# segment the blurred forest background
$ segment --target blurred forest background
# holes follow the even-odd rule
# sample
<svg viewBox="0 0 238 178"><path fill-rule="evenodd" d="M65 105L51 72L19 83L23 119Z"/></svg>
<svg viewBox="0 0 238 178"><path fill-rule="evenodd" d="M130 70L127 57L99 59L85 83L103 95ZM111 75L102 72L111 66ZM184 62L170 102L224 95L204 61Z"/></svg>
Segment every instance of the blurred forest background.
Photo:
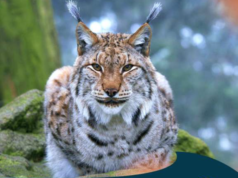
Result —
<svg viewBox="0 0 238 178"><path fill-rule="evenodd" d="M238 30L237 21L231 18L236 16L238 11L236 0L224 0L225 4L217 0L158 0L163 4L163 9L158 18L151 23L153 34L151 48L151 58L158 71L165 75L171 84L174 94L176 116L181 128L202 139L208 144L217 159L238 170ZM0 0L0 17L7 13L12 14L0 19L0 61L0 107L18 95L30 89L35 88L43 90L47 78L54 69L61 65L72 65L77 55L75 35L75 29L77 22L71 17L66 8L64 0L51 0L52 4L47 0L31 0L36 10L30 11L24 6L20 9L30 18L24 22L19 22L16 16L20 14L18 8L6 11L7 7L3 8L7 1L13 4L13 7L19 7L23 1L13 0ZM95 32L133 33L143 24L155 0L77 0L83 21ZM22 51L30 48L33 53L23 55ZM54 14L49 14L47 9L53 7ZM30 28L23 30L23 25L30 24ZM40 18L35 21L33 17L40 17L45 17L44 21ZM37 35L32 32L39 30L41 35ZM27 43L33 39L35 43ZM23 45L19 45L21 41L24 41ZM13 62L12 58L18 58ZM56 26L57 34L54 32ZM231 6L226 5L231 2ZM23 76L21 70L25 72Z"/></svg>

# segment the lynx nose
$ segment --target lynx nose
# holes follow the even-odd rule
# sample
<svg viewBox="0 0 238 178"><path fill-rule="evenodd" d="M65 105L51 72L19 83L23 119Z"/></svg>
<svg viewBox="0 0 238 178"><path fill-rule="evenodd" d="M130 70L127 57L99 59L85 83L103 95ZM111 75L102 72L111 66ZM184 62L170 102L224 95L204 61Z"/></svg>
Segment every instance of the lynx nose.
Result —
<svg viewBox="0 0 238 178"><path fill-rule="evenodd" d="M108 96L111 97L115 96L118 92L118 90L114 88L107 88L105 91Z"/></svg>

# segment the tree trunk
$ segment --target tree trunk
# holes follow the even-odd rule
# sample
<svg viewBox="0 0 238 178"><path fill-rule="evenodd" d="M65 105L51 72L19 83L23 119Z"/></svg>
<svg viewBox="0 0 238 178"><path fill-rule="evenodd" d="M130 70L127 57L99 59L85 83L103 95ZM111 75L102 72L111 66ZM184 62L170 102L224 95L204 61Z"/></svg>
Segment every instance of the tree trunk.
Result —
<svg viewBox="0 0 238 178"><path fill-rule="evenodd" d="M49 0L0 0L0 106L7 103L17 96L27 91L27 90L35 88L43 90L47 79L54 69L60 66L60 56L53 18L51 3Z"/></svg>

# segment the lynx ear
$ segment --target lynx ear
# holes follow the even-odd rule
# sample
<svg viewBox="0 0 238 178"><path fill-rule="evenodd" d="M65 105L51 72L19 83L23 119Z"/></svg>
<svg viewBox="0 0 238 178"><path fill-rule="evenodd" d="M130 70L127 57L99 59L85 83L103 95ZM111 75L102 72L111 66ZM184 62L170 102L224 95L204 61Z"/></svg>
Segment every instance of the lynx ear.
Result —
<svg viewBox="0 0 238 178"><path fill-rule="evenodd" d="M150 45L152 34L151 28L150 27L148 23L146 23L142 25L135 33L130 36L128 43L132 46L139 52L143 55L145 56L149 56L150 49Z"/></svg>
<svg viewBox="0 0 238 178"><path fill-rule="evenodd" d="M70 13L78 22L78 24L76 28L76 33L77 45L78 55L83 55L85 51L93 45L97 43L98 41L97 35L94 33L83 23L79 13L79 10L75 2L71 1L68 1L67 6L68 9Z"/></svg>
<svg viewBox="0 0 238 178"><path fill-rule="evenodd" d="M160 3L155 3L148 16L146 20L146 23L141 26L135 33L130 36L129 41L128 41L130 45L131 45L139 52L145 56L149 56L150 49L150 45L152 33L151 29L149 25L149 23L157 17L162 8Z"/></svg>
<svg viewBox="0 0 238 178"><path fill-rule="evenodd" d="M98 38L96 34L91 31L83 22L79 22L76 29L76 33L77 45L78 55L82 55L85 51L93 45L97 43L98 42Z"/></svg>

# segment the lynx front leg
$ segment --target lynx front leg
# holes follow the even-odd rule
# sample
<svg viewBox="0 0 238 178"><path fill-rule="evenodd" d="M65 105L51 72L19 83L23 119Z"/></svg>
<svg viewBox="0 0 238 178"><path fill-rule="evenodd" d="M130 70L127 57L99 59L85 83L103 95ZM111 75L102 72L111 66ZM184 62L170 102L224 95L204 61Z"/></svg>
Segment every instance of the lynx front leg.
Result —
<svg viewBox="0 0 238 178"><path fill-rule="evenodd" d="M48 135L48 140L49 140L47 145L46 152L47 158L46 156L47 162L47 164L51 171L53 176L53 178L74 178L78 177L80 173L78 172L77 168L75 168L73 164L69 161L58 147L50 137L50 135Z"/></svg>

